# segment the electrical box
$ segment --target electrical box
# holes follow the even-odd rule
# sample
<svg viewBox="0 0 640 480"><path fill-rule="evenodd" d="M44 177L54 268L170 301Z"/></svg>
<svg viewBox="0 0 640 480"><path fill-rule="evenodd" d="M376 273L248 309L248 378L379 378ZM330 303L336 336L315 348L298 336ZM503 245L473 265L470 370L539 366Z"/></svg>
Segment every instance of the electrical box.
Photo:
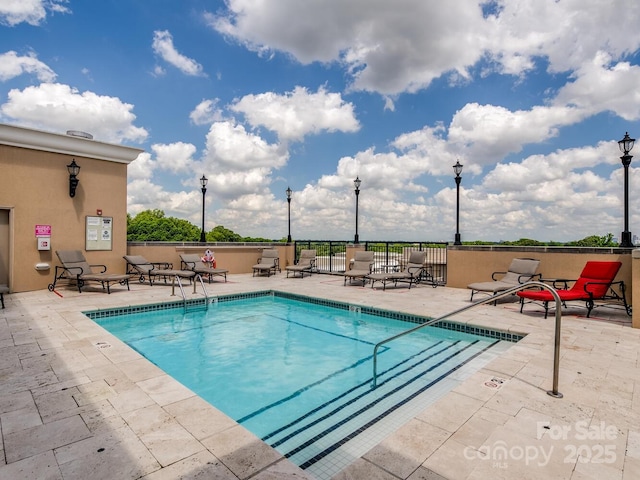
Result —
<svg viewBox="0 0 640 480"><path fill-rule="evenodd" d="M38 250L41 251L47 251L51 250L50 237L39 237L37 238L38 246Z"/></svg>

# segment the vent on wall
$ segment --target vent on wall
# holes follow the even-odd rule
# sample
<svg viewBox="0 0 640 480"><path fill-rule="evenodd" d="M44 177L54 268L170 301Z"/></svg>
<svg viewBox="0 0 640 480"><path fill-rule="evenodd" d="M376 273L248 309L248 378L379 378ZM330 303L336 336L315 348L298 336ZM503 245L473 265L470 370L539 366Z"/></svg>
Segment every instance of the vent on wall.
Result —
<svg viewBox="0 0 640 480"><path fill-rule="evenodd" d="M70 136L79 137L87 139L93 139L93 135L90 134L85 132L73 130L69 130L65 133Z"/></svg>

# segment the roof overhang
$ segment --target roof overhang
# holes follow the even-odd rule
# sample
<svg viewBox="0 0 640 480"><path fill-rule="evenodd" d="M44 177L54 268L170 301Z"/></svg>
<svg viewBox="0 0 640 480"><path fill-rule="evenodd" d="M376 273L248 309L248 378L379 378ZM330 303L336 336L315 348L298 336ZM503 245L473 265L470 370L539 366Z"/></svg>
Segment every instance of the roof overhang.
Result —
<svg viewBox="0 0 640 480"><path fill-rule="evenodd" d="M136 148L97 141L92 139L76 136L48 132L0 123L0 144L30 149L52 152L85 157L128 164L137 158L145 150Z"/></svg>

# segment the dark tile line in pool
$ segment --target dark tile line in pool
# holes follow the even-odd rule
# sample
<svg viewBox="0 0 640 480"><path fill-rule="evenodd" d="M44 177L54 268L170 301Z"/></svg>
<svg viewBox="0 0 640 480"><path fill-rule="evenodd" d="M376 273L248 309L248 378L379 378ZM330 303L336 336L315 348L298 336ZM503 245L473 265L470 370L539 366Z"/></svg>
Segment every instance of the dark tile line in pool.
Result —
<svg viewBox="0 0 640 480"><path fill-rule="evenodd" d="M403 321L420 324L430 320L430 318L406 313L386 310L365 306L290 293L270 290L215 296L210 299L213 303L273 296L295 300L318 305L347 310ZM154 304L123 307L82 312L92 319L97 319L126 314L158 311L179 308L186 304L182 301L176 301ZM468 333L511 342L517 342L522 339L524 335L479 327L443 320L433 326L464 333ZM204 298L186 301L188 306L200 305L204 303Z"/></svg>

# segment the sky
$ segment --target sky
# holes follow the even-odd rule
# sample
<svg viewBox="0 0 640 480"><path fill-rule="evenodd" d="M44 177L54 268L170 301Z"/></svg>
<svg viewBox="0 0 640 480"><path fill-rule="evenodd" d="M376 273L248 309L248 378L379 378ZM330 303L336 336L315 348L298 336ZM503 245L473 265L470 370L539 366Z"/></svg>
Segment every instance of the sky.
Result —
<svg viewBox="0 0 640 480"><path fill-rule="evenodd" d="M287 187L291 187L291 234L294 240L353 240L356 226L354 180L359 177L358 230L360 240L453 241L456 228L456 185L452 166L458 161L463 165L459 194L460 230L462 241L535 239L542 241L567 241L611 233L618 239L624 227L624 174L617 142L628 132L632 138L640 137L640 3L636 0L449 0L225 0L0 0L0 122L58 133L77 130L92 134L95 140L142 148L144 152L128 166L128 212L132 215L153 208L201 226L202 200L199 178L207 176L205 230L221 225L243 236L281 239L288 235ZM629 166L630 232L640 236L640 158Z"/></svg>

